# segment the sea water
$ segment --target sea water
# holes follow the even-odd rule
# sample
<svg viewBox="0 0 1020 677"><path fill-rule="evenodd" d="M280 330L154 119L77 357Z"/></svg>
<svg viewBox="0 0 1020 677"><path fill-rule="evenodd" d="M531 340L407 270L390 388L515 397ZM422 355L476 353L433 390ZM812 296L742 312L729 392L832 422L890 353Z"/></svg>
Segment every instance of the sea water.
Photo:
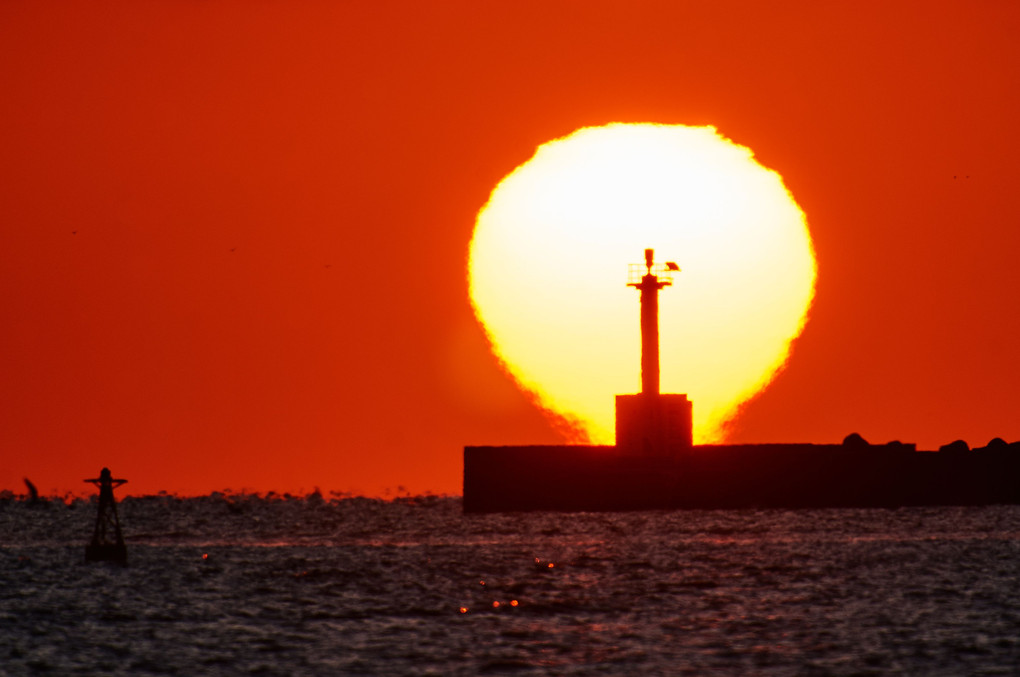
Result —
<svg viewBox="0 0 1020 677"><path fill-rule="evenodd" d="M459 497L410 497L391 499L216 495L184 499L168 496L127 498L118 505L129 554L129 566L82 563L97 504L82 500L36 504L0 496L0 675L180 674L335 675L880 675L1020 675L1020 507L637 512L617 513L463 515Z"/></svg>

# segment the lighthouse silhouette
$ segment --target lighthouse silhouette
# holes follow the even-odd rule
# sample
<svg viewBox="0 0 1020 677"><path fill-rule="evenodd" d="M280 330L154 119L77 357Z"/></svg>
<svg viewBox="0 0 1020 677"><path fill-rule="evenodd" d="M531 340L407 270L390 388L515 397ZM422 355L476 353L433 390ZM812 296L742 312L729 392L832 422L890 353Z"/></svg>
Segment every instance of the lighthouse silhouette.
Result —
<svg viewBox="0 0 1020 677"><path fill-rule="evenodd" d="M1020 504L1020 442L1009 444L996 439L980 450L957 452L954 443L934 452L918 452L914 443L869 444L857 435L850 435L841 443L725 443L692 445L692 404L686 395L660 393L658 296L679 269L675 263L655 264L653 249L645 249L645 263L630 265L627 284L640 291L641 363L641 393L616 396L616 445L464 446L463 511L469 513L539 510L558 511L609 511L634 510L889 507L931 505L969 505Z"/></svg>
<svg viewBox="0 0 1020 677"><path fill-rule="evenodd" d="M691 448L693 443L692 426L692 404L686 394L661 394L660 389L658 296L660 290L672 285L672 272L680 272L676 263L654 264L654 249L645 249L645 264L630 264L627 284L640 290L641 360L641 392L635 395L616 395L616 445L619 450L637 454L670 456Z"/></svg>

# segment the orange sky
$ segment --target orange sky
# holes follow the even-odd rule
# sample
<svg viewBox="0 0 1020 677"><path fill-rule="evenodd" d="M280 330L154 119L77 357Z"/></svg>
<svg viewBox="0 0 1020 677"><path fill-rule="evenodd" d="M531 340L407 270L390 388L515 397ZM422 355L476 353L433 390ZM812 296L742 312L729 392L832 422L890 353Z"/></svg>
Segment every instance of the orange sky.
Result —
<svg viewBox="0 0 1020 677"><path fill-rule="evenodd" d="M104 464L129 481L126 494L236 489L381 493L389 489L459 493L463 444L557 443L558 431L499 371L469 311L464 264L475 214L498 181L544 142L584 126L616 121L711 124L779 172L808 216L820 266L815 307L785 373L745 410L732 441L837 441L853 430L878 443L898 438L928 449L961 437L976 446L995 436L1020 440L1019 268L1020 6L1014 2L899 3L623 2L192 2L48 3L8 0L0 5L0 489L22 490L25 475L46 492L81 491Z"/></svg>

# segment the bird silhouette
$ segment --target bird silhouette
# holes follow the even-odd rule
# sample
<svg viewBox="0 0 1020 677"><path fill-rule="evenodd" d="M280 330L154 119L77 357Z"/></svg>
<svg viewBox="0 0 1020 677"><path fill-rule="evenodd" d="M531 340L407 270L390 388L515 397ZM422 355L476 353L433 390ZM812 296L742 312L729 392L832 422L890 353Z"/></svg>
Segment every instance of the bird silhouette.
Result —
<svg viewBox="0 0 1020 677"><path fill-rule="evenodd" d="M664 265L666 265L666 270L679 272L681 270L675 262L668 262Z"/></svg>
<svg viewBox="0 0 1020 677"><path fill-rule="evenodd" d="M29 493L29 498L30 504L34 505L40 502L40 499L38 491L34 484L26 477L23 481L27 488Z"/></svg>

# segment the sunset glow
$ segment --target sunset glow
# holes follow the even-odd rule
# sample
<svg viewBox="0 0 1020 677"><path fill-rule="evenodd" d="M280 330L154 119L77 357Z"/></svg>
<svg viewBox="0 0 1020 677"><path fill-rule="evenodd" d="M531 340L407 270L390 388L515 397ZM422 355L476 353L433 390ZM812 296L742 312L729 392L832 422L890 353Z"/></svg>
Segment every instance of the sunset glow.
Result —
<svg viewBox="0 0 1020 677"><path fill-rule="evenodd" d="M741 404L768 384L787 359L791 342L802 331L813 296L816 268L805 216L776 173L756 163L752 151L725 138L715 128L636 124L615 124L584 129L541 146L532 158L501 181L479 213L469 254L470 299L498 358L519 385L534 395L541 406L579 424L584 436L597 443L613 443L613 396L640 390L639 302L637 293L626 286L627 264L641 262L644 248L655 248L658 261L676 261L682 270L660 295L661 391L688 394L694 402L694 436L698 444L719 439Z"/></svg>
<svg viewBox="0 0 1020 677"><path fill-rule="evenodd" d="M662 390L690 394L702 442L749 392L724 436L731 443L841 442L852 431L877 444L896 439L930 452L958 439L976 448L995 438L1020 441L1019 267L1020 177L1020 2L914 3L326 2L12 2L0 3L3 158L0 173L0 491L27 496L26 477L42 496L93 496L101 467L129 481L116 495L243 493L374 497L463 493L464 446L562 445L568 438L556 412L579 417L596 440L612 441L613 397L640 390L639 291L626 287L627 269L647 248L683 269L661 293ZM450 601L481 612L498 594ZM599 129L611 121L683 123L690 126L624 125ZM781 376L762 386L785 355Z"/></svg>

